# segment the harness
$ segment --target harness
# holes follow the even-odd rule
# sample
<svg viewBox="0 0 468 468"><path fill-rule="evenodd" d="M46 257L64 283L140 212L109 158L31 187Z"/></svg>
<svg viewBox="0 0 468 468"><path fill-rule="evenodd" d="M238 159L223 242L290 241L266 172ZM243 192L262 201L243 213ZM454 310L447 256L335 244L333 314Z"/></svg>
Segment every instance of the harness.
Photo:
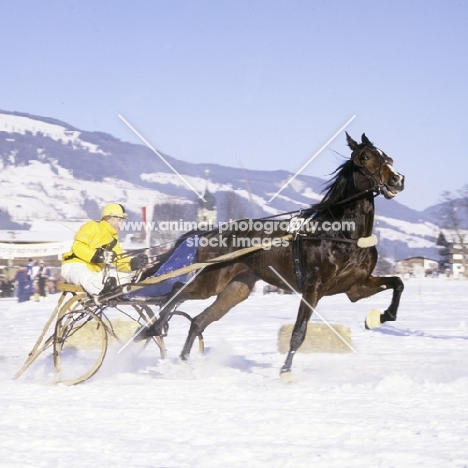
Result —
<svg viewBox="0 0 468 468"><path fill-rule="evenodd" d="M301 230L306 221L310 219L314 210L310 208L305 210L301 209L260 218L259 221L282 217L286 215L299 215L291 217L290 222L290 226L294 226L296 220L296 228L290 228L288 232L292 237L292 251L294 270L299 292L303 290L304 273L305 267L302 252L302 246L303 240L329 241L355 244L360 248L368 248L377 245L377 237L373 234L367 237L356 239L343 238L322 235L318 236L311 236L310 232L306 232ZM359 173L370 182L371 187L348 197L340 201L335 203L335 205L341 205L365 196L371 193L374 198L381 194L381 191L384 186L383 179L383 170L389 163L385 160L384 156L380 154L380 167L371 173L365 172L362 167L355 165ZM194 234L192 232L183 235L178 239L183 240ZM218 228L203 232L206 234L217 232ZM373 177L377 172L379 175L379 183ZM307 212L307 216L302 215ZM355 178L356 172L353 176ZM161 246L166 244L159 244Z"/></svg>
<svg viewBox="0 0 468 468"><path fill-rule="evenodd" d="M292 250L294 270L299 292L303 292L304 272L305 267L302 252L302 242L304 239L340 242L352 244L356 244L360 248L367 248L375 246L378 241L377 237L373 234L368 237L356 239L340 238L329 236L311 236L309 232L303 230L303 228L312 217L312 213L305 217L301 217L293 218L290 223L292 227L289 232L293 235L292 246ZM374 198L380 195L381 191L384 186L383 179L383 168L389 164L380 154L380 167L371 173L366 173L362 167L357 166L359 173L371 183L371 188L362 191L336 203L336 205L341 205L362 197L372 192ZM379 175L379 182L375 182L374 176L377 172ZM356 184L355 177L357 173L354 173L353 179ZM292 220L295 219L296 223ZM302 209L299 213L302 213Z"/></svg>

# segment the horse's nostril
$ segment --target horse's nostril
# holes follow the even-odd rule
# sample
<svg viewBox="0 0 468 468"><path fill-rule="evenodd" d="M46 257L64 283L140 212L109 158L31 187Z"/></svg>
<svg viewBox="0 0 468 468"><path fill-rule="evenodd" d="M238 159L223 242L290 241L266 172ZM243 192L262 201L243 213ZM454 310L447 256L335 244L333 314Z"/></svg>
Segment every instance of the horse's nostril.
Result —
<svg viewBox="0 0 468 468"><path fill-rule="evenodd" d="M404 177L399 175L395 175L394 173L389 179L389 184L390 186L403 185Z"/></svg>

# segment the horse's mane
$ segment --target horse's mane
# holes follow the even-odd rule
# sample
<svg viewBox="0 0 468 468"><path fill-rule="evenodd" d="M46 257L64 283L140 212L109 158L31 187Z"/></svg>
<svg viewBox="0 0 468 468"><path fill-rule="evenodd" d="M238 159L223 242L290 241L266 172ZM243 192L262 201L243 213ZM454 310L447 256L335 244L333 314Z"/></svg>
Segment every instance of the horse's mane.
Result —
<svg viewBox="0 0 468 468"><path fill-rule="evenodd" d="M348 184L352 177L353 173L353 161L349 159L339 166L332 174L336 174L327 183L324 190L326 192L323 198L319 203L311 205L310 211L314 213L314 216L333 207L339 202L343 200L346 196L346 191L348 187Z"/></svg>

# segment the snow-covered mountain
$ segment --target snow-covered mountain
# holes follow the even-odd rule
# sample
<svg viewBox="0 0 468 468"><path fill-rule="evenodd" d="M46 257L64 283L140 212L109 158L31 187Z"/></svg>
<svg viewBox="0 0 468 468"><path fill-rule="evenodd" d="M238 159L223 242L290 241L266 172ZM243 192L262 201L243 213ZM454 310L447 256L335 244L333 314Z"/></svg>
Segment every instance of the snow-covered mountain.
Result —
<svg viewBox="0 0 468 468"><path fill-rule="evenodd" d="M321 198L325 180L301 174L270 203L266 203L293 174L286 171L256 171L211 164L193 164L162 154L168 163L176 169L177 175L147 146L124 142L106 133L83 131L58 120L15 112L0 111L0 229L27 229L33 221L38 219L65 220L98 218L100 207L111 201L123 203L130 214L130 220L141 220L141 207L153 204L166 207L166 215L176 219L193 220L197 198L189 185L202 194L206 186L206 175L209 170L209 190L216 198L219 220L243 217L262 217L307 207ZM434 214L430 209L420 213L394 201L382 200L380 196L376 200L376 231L380 239L380 251L386 255L395 258L417 255L437 258L435 243L439 233ZM168 207L178 207L171 211Z"/></svg>

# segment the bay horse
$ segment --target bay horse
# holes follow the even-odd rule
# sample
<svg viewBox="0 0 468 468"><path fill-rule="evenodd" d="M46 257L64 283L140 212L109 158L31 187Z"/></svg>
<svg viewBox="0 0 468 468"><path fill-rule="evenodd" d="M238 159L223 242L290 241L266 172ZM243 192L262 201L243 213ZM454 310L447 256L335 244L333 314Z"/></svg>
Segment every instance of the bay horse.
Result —
<svg viewBox="0 0 468 468"><path fill-rule="evenodd" d="M315 308L322 297L345 293L352 303L390 288L393 292L390 306L382 313L378 312L377 324L396 320L400 298L404 288L403 283L399 277L376 277L372 275L378 256L372 232L374 221L374 197L381 194L387 199L391 199L404 189L404 177L393 168L393 160L369 141L364 133L361 138L361 143L357 143L346 133L347 142L352 156L338 167L327 187L322 201L301 213L302 228L291 233L291 223L262 220L243 220L201 235L196 262L205 262L215 257L232 252L255 242L271 241L270 248L259 249L223 263L208 266L181 290L177 300L183 301L217 296L213 303L193 319L180 358L187 361L195 338L206 329L211 323L220 319L238 304L248 298L256 282L262 280L279 288L300 292L302 297L290 342L290 349L280 373L287 375L291 372L293 357L305 338L307 330L307 324ZM144 331L146 338L157 333L150 327ZM366 321L366 328L371 328L371 324ZM342 225L353 229L341 229Z"/></svg>

